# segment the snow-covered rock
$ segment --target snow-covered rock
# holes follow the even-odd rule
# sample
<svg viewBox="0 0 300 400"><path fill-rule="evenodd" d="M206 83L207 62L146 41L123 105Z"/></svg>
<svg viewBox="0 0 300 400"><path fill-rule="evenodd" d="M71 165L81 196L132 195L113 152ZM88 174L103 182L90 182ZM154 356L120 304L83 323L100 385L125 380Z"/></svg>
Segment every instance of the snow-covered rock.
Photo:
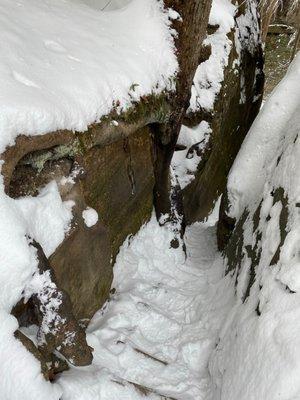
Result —
<svg viewBox="0 0 300 400"><path fill-rule="evenodd" d="M228 271L236 285L236 302L228 316L220 336L220 342L213 355L210 368L215 381L216 389L215 399L250 400L298 399L300 394L299 374L300 366L299 316L300 312L299 272L300 254L300 173L299 165L300 157L300 55L298 55L289 69L288 73L267 101L251 129L240 151L229 176L227 188L228 192L227 210L222 210L236 224L225 250ZM226 223L226 219L219 221L221 225Z"/></svg>
<svg viewBox="0 0 300 400"><path fill-rule="evenodd" d="M184 126L179 137L178 147L173 159L173 167L184 194L186 217L189 223L206 218L218 198L225 188L228 173L239 149L254 119L259 111L262 97L264 79L263 68L263 55L259 29L257 3L252 0L240 0L237 6L229 0L214 0L212 4L207 37L204 42L206 46L203 50L206 60L202 60L195 74L190 103ZM207 49L211 49L211 54L206 54Z"/></svg>
<svg viewBox="0 0 300 400"><path fill-rule="evenodd" d="M133 0L126 7L111 11L96 10L81 2L54 0L22 0L15 2L8 0L0 0L0 35L1 39L0 60L0 154L9 145L13 144L18 134L39 135L62 129L77 131L85 131L90 124L97 122L114 108L119 111L127 109L142 96L160 93L165 90L173 88L172 78L176 74L177 64L170 24L169 14L163 10L162 3L154 0Z"/></svg>

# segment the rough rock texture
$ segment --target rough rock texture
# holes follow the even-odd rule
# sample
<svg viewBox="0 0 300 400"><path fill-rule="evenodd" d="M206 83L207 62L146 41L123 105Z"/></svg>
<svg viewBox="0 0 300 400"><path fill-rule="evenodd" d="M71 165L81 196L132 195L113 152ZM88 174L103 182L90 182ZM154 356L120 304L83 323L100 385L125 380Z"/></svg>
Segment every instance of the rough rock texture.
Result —
<svg viewBox="0 0 300 400"><path fill-rule="evenodd" d="M75 204L73 211L74 217L71 230L64 241L51 257L50 261L56 275L59 286L70 295L74 313L77 319L91 318L107 299L111 287L113 262L120 246L129 234L134 234L151 215L153 204L152 195L154 183L152 161L152 144L148 129L144 128L127 138L123 138L105 146L94 146L80 153L73 152L69 149L65 152L59 147L32 153L25 156L15 168L9 187L10 196L17 197L24 195L36 195L37 189L53 179L57 180L63 200L73 200ZM86 227L81 213L88 207L92 207L98 212L99 220L93 227ZM72 180L61 178L69 176Z"/></svg>
<svg viewBox="0 0 300 400"><path fill-rule="evenodd" d="M115 257L121 245L129 234L135 234L140 227L147 219L150 215L153 206L152 191L153 193L154 180L152 162L152 144L149 130L146 127L138 131L133 135L111 145L100 148L95 147L84 157L83 166L86 173L85 179L82 181L84 196L88 205L96 209L99 213L99 217L101 221L108 228L113 257Z"/></svg>
<svg viewBox="0 0 300 400"><path fill-rule="evenodd" d="M73 314L72 306L69 295L58 287L55 274L42 248L37 242L33 241L31 245L36 248L38 261L38 270L41 278L44 282L42 289L39 289L32 297L38 320L39 328L37 336L39 349L40 348L42 353L51 355L55 350L62 354L70 363L76 366L85 366L91 364L93 359L92 350L87 344L84 330L79 325Z"/></svg>
<svg viewBox="0 0 300 400"><path fill-rule="evenodd" d="M274 399L279 392L282 398L297 398L300 388L296 385L289 385L287 380L297 382L299 356L297 352L299 311L299 276L300 176L299 172L300 146L299 81L299 60L297 56L285 77L270 96L253 125L235 161L228 178L227 191L222 200L218 231L219 248L223 251L224 261L232 286L233 302L231 310L226 317L219 341L212 355L211 362L216 385L220 385L220 393L229 399ZM239 384L237 389L232 383L235 377ZM266 376L267 380L261 385L262 376Z"/></svg>
<svg viewBox="0 0 300 400"><path fill-rule="evenodd" d="M172 22L172 27L176 33L175 38L175 43L179 69L176 79L176 91L169 97L170 111L168 120L163 123L152 124L152 129L154 140L154 148L155 152L154 163L155 179L154 200L154 204L158 220L167 223L172 222L174 227L180 225L180 234L182 235L184 231L184 217L181 213L182 209L181 191L174 190L171 196L171 185L170 167L173 156L184 117L189 105L193 80L198 66L203 40L205 39L207 26L211 7L211 0L191 0L187 1L169 0L164 0L165 7L174 10L181 18L175 18Z"/></svg>
<svg viewBox="0 0 300 400"><path fill-rule="evenodd" d="M91 318L107 299L110 291L113 274L112 267L119 248L128 235L136 233L140 227L151 215L153 205L152 196L154 183L151 153L151 140L147 129L142 129L132 136L104 147L95 147L88 151L81 159L81 166L84 171L84 176L73 188L66 198L76 200L75 216L76 226L50 259L61 285L70 295L75 315L79 318ZM99 219L97 224L89 228L85 224L82 218L82 212L88 206L94 208L98 213Z"/></svg>
<svg viewBox="0 0 300 400"><path fill-rule="evenodd" d="M146 104L136 105L140 116L128 114L123 117L104 120L101 124L91 126L85 134L66 131L50 133L44 136L32 138L19 137L13 147L7 150L3 156L5 163L2 170L7 192L13 197L38 194L38 189L54 178L57 182L63 199L75 201L73 211L74 217L70 231L64 241L50 258L51 267L55 272L58 287L70 296L73 312L76 319L89 320L108 298L113 275L112 266L120 246L128 235L136 233L140 227L151 215L153 203L154 174L162 189L162 194L167 193L167 210L170 196L169 166L184 113L187 107L190 88L191 76L197 64L209 57L209 49L202 47L203 54L191 63L186 61L190 48L183 39L193 34L193 30L185 32L184 28L179 28L178 51L183 45L182 64L186 67L185 76L189 80L180 82L178 104L173 107L166 101L153 97L154 101L143 99ZM224 83L212 113L202 110L186 118L186 123L192 126L205 119L209 122L213 131L207 152L203 155L195 181L184 191L185 212L189 223L207 216L219 194L224 190L227 174L244 137L260 106L263 78L262 69L262 53L259 41L253 48L251 34L249 38L239 38L241 53L233 46L225 73ZM21 324L31 324L34 304L30 303L25 307L20 304L15 311ZM81 213L88 207L95 209L99 218L96 224L90 227L86 226ZM56 343L50 343L42 350L49 355L58 347ZM203 25L197 34L199 53L205 29ZM201 2L207 20L209 11L209 3ZM234 68L234 62L238 57L243 75ZM201 8L199 2L196 17L201 22ZM195 9L187 7L187 16ZM229 34L233 43L235 31ZM173 26L180 25L181 21L176 21ZM241 6L241 13L248 11Z"/></svg>
<svg viewBox="0 0 300 400"><path fill-rule="evenodd" d="M229 57L228 65L225 69L224 78L221 90L216 100L213 111L209 113L202 109L195 113L188 114L184 124L191 126L197 126L203 119L210 124L212 131L211 137L203 157L204 161L199 164L195 180L184 189L184 206L187 223L191 223L205 218L211 210L215 201L225 189L227 176L237 153L250 127L260 108L264 83L262 46L260 41L254 38L255 32L246 37L238 37L235 41L234 37L237 33L238 26L237 21L234 30L228 35L233 44ZM236 15L236 22L242 14L250 11L245 8L245 2L240 8L240 15ZM237 70L234 62L240 57L240 65ZM237 39L241 48L240 55L237 53ZM256 20L258 15L252 15Z"/></svg>

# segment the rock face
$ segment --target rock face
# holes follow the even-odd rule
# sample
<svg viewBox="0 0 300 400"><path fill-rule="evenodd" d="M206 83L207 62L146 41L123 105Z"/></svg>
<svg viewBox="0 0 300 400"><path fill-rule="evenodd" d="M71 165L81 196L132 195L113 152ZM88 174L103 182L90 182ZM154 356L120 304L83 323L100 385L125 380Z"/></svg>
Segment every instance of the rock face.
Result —
<svg viewBox="0 0 300 400"><path fill-rule="evenodd" d="M73 305L75 315L79 318L90 318L102 305L107 299L110 291L113 274L112 267L119 248L128 235L136 233L142 224L148 220L152 211L152 195L154 183L151 155L151 138L146 128L136 132L133 136L116 142L104 147L94 147L83 156L81 165L84 171L84 176L79 183L74 196L76 200L76 226L74 230L52 256L51 261L62 286L70 295ZM89 228L85 224L81 215L86 206L92 207L97 211L99 218L97 224ZM67 198L72 198L71 192Z"/></svg>
<svg viewBox="0 0 300 400"><path fill-rule="evenodd" d="M187 222L191 223L205 218L211 210L215 201L225 189L227 176L238 151L250 127L260 108L264 82L262 45L260 40L257 9L253 6L252 1L242 2L239 13L235 18L235 26L227 36L231 43L231 48L228 58L228 64L224 71L224 78L212 110L208 111L202 108L195 112L190 112L185 120L185 124L191 127L195 126L202 121L207 121L210 125L212 132L194 179L184 190L184 203ZM211 35L215 34L217 27L210 27ZM247 26L243 24L245 20L252 23ZM244 35L247 30L248 34Z"/></svg>
<svg viewBox="0 0 300 400"><path fill-rule="evenodd" d="M35 195L38 188L54 179L58 182L61 194L64 200L71 200L75 202L73 210L74 217L71 229L65 240L50 258L51 265L54 270L59 287L66 291L70 296L73 307L73 312L77 319L90 319L108 298L113 275L112 267L119 248L129 234L135 234L142 224L148 220L152 211L152 196L154 183L151 150L151 140L148 128L138 130L129 137L114 142L106 146L95 146L79 154L67 153L60 158L61 151L54 149L41 151L27 155L17 165L12 176L9 191L11 196ZM94 225L89 227L85 224L82 213L87 207L92 207L98 214L98 222Z"/></svg>
<svg viewBox="0 0 300 400"><path fill-rule="evenodd" d="M228 178L227 191L222 200L218 231L219 248L223 251L228 276L231 280L235 301L225 323L225 327L212 358L213 374L218 377L217 385L222 385L222 396L232 399L249 399L249 392L253 398L273 399L280 391L282 398L291 398L299 392L298 386L291 392L284 372L287 360L293 366L288 373L288 378L297 381L299 362L298 352L294 352L298 345L298 335L293 333L298 330L300 275L299 271L300 215L299 169L300 145L299 82L299 72L300 58L296 57L286 76L270 96L252 127L235 161ZM251 382L251 392L236 389L232 382L233 375L243 388ZM268 376L267 386L261 385L261 376ZM256 368L257 361L259 366L259 375Z"/></svg>
<svg viewBox="0 0 300 400"><path fill-rule="evenodd" d="M5 162L3 171L6 189L10 196L16 198L27 195L36 196L40 188L56 179L62 199L74 202L72 225L64 241L48 259L58 287L70 297L73 318L86 324L109 297L113 276L113 264L120 247L128 235L134 234L150 218L153 208L154 168L159 158L155 146L153 124L161 124L168 120L169 110L167 100L149 96L135 106L140 118L129 112L118 121L108 118L98 125L93 125L83 134L68 131L56 132L32 139L27 137L18 138L16 145L6 151L4 155ZM260 43L256 7L252 7L254 0L241 1L240 14L236 15L233 29L224 37L230 41L231 49L225 62L224 76L212 110L201 108L187 114L185 121L186 125L193 126L205 121L210 125L212 133L206 147L202 153L195 179L184 191L184 210L188 223L205 218L211 210L217 198L224 190L228 172L246 134L260 107L263 82L261 41ZM26 306L21 303L14 310L21 326L34 322L34 302L28 302ZM91 208L97 217L92 225L86 223L83 213ZM50 357L58 343L51 343L42 350ZM201 62L211 55L207 46L203 51ZM243 25L243 20L252 21L249 27ZM219 28L209 26L211 35ZM170 193L169 186L165 186L168 196ZM167 172L169 183L169 168Z"/></svg>
<svg viewBox="0 0 300 400"><path fill-rule="evenodd" d="M145 120L137 125L135 115L128 115L121 124L108 120L105 128L101 124L90 127L87 133L78 136L66 131L35 138L36 147L34 152L29 138L21 138L18 145L8 151L7 157L13 162L6 162L4 174L7 190L12 197L37 194L38 189L54 178L57 182L63 199L74 201L72 226L65 240L49 259L59 286L69 294L73 307L74 316L78 319L90 319L108 298L113 276L112 266L120 246L128 235L136 233L142 224L148 220L152 212L154 183L152 141L153 130L147 127L160 120L159 114L167 114L163 102L156 98L152 105L150 97L144 105L136 105ZM210 125L212 132L207 148L203 150L202 161L199 165L195 180L184 190L184 209L188 223L205 218L224 189L228 172L244 138L260 106L263 81L261 44L259 38L256 8L251 6L254 0L242 2L232 30L225 37L231 44L223 79L213 109L208 112L204 107L188 114L185 123L191 127L206 120ZM86 226L82 214L89 206L98 213L98 222L92 226ZM209 48L204 46L202 57L201 62L210 56ZM218 30L218 26L210 26L208 32L212 35ZM248 31L243 24L243 20L252 21ZM18 164L13 163L20 158Z"/></svg>

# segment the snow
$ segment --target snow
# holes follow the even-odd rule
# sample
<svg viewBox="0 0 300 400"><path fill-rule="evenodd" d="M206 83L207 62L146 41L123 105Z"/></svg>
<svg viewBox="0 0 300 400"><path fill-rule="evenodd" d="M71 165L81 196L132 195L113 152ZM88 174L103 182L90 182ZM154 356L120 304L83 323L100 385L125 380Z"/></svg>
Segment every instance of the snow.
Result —
<svg viewBox="0 0 300 400"><path fill-rule="evenodd" d="M82 212L82 216L85 224L88 228L94 226L98 221L98 214L96 210L90 207L88 207Z"/></svg>
<svg viewBox="0 0 300 400"><path fill-rule="evenodd" d="M216 390L214 399L249 400L263 399L268 400L297 400L300 396L299 374L300 370L300 342L299 338L300 294L299 248L300 244L300 215L299 211L300 191L300 175L299 171L300 149L300 100L299 95L300 55L298 54L285 77L266 102L252 127L232 168L228 182L231 206L230 215L238 219L246 209L248 216L243 226L243 253L240 260L240 268L233 273L233 281L237 279L235 304L227 317L220 335L220 341L210 360L210 370ZM253 263L249 255L249 248L254 250L257 245L258 261L254 271L256 277L246 299L245 296ZM261 203L258 226L254 229L253 216ZM280 187L283 195L277 198L275 194ZM279 248L278 257L273 258Z"/></svg>
<svg viewBox="0 0 300 400"><path fill-rule="evenodd" d="M244 249L240 270L223 276L228 263L216 249L216 209L208 221L188 227L185 235L186 253L169 245L175 232L167 226L159 226L154 217L133 237L128 237L120 250L114 269L114 293L92 320L87 331L88 344L94 348L94 364L83 368L72 367L51 384L43 379L39 363L13 335L18 326L17 320L9 312L22 297L29 298L34 292L43 300L43 290L55 289L48 273L40 274L37 269L36 251L30 244L32 238L39 242L49 258L68 233L74 202L62 202L56 182L51 182L34 197L11 199L4 192L3 179L0 175L0 400L133 400L170 398L180 400L295 400L300 398L300 322L300 260L299 256L300 236L300 176L299 172L300 144L299 84L300 58L298 54L285 78L265 104L247 137L229 176L228 189L231 207L230 214L238 220L246 209L249 215L244 226ZM83 130L116 107L118 111L125 110L142 96L173 89L172 79L177 71L170 20L179 16L173 12L162 12L162 2L154 0L111 1L27 0L0 0L0 152L13 143L19 134L36 135L59 129ZM216 32L207 38L206 43L212 45L212 56L197 69L190 109L197 112L200 106L210 112L221 87L232 44L227 35L234 26L235 7L227 0L214 0L210 20L211 25L220 25ZM177 144L186 148L176 152L172 162L173 172L183 189L191 180L202 158L196 154L188 158L190 146L198 145L198 151L208 144L211 127L206 121L193 128L183 127ZM258 233L262 236L257 242L261 252L256 270L256 278L246 299L251 263L246 246L254 247ZM281 241L280 220L284 206L288 209L286 236L277 263L270 265ZM59 296L50 303L42 325L45 333L60 303ZM81 214L88 229L98 222L98 213L89 207ZM252 23L249 14L237 21L239 40L246 35L245 25ZM276 203L272 194L277 187L284 187L288 204ZM260 223L255 232L252 216L261 201ZM77 172L62 180L61 184L73 183ZM35 326L26 331L36 332Z"/></svg>
<svg viewBox="0 0 300 400"><path fill-rule="evenodd" d="M173 89L172 78L176 75L177 67L172 34L170 28L172 16L162 10L162 3L154 0L134 0L127 4L114 1L115 11L98 11L80 2L76 4L67 0L20 0L16 2L0 0L0 153L13 144L19 134L31 136L43 134L60 129L69 129L73 131L85 131L90 124L99 121L114 108L119 112L127 109L142 96ZM28 297L35 292L43 301L43 289L51 290L52 286L47 273L39 275L35 251L29 240L34 239L41 244L46 255L50 256L67 234L72 215L71 210L74 203L61 201L56 182L52 182L40 191L36 198L29 197L13 200L4 193L3 179L0 175L0 288L0 352L1 356L0 377L0 400L57 400L61 398L61 387L44 382L38 362L12 334L19 327L16 320L9 312L22 296ZM48 305L49 309L44 318L42 330L54 316L53 312L59 305L59 300ZM92 226L97 220L94 210L86 210L84 217L88 226ZM73 183L75 175L63 180L60 184ZM118 9L121 4L127 6Z"/></svg>
<svg viewBox="0 0 300 400"><path fill-rule="evenodd" d="M213 0L209 20L210 25L218 27L215 33L208 35L203 44L211 47L211 54L209 58L198 66L193 83L189 108L188 113L198 112L202 109L208 112L213 112L215 101L221 89L224 79L224 71L228 64L229 60L229 56L232 50L233 42L229 39L228 34L233 28L238 29L235 23L234 17L237 9L229 0ZM173 157L172 164L176 177L182 190L192 182L202 157L198 154L207 147L209 143L210 135L212 131L207 121L203 120L199 125L192 128L183 126L180 133L178 141L178 145L182 145L187 148L175 152ZM197 145L195 144L200 143L194 151L189 151L191 147ZM241 43L235 43L235 46L241 46Z"/></svg>
<svg viewBox="0 0 300 400"><path fill-rule="evenodd" d="M107 12L94 9L82 3L75 3L68 0L20 0L16 2L1 0L0 5L0 151L13 144L18 134L38 135L61 129L68 129L74 131L85 131L90 124L98 122L115 107L119 111L127 109L142 96L154 93L159 94L164 90L173 88L172 78L176 74L177 64L170 24L169 14L162 9L162 3L154 0L133 0L126 7Z"/></svg>
<svg viewBox="0 0 300 400"><path fill-rule="evenodd" d="M220 25L216 32L208 36L204 42L205 45L210 45L212 53L208 60L200 64L195 74L189 110L191 112L195 112L202 108L208 111L212 111L216 97L220 91L224 77L224 69L228 64L229 55L232 48L232 42L227 35L235 25L234 16L237 8L228 0L213 0L209 21L210 25Z"/></svg>
<svg viewBox="0 0 300 400"><path fill-rule="evenodd" d="M209 124L205 121L201 121L200 124L192 128L183 125L178 138L177 144L185 147L184 149L175 151L172 160L172 166L176 178L182 190L195 179L195 173L202 158L198 153L206 147L208 143L210 135L212 131ZM192 146L196 146L195 151L191 152L189 151Z"/></svg>
<svg viewBox="0 0 300 400"><path fill-rule="evenodd" d="M25 348L19 341L14 338L13 333L18 328L18 324L15 318L1 309L0 312L0 322L1 326L0 339L1 368L0 385L0 392L1 400L19 400L21 399L40 400L42 395L42 400L59 400L61 395L61 390L58 386L54 386L45 381L40 371L40 364Z"/></svg>
<svg viewBox="0 0 300 400"><path fill-rule="evenodd" d="M43 317L41 323L40 329L37 334L37 344L40 345L46 344L46 340L45 336L49 333L56 334L58 331L58 325L66 321L57 312L62 303L62 294L57 292L57 287L55 283L51 280L50 272L47 271L42 273L35 273L29 285L27 285L25 292L25 300L29 299L32 294L36 294L39 300L40 304L40 308L43 313Z"/></svg>
<svg viewBox="0 0 300 400"><path fill-rule="evenodd" d="M237 54L237 59L233 62L232 67L236 69L236 73L239 73L238 67L240 66L241 58L241 50L246 49L251 53L256 49L260 39L259 23L256 17L256 9L257 5L255 1L251 0L245 2L245 12L238 15L238 8L228 0L213 0L212 7L209 19L209 24L218 27L215 33L208 35L203 44L211 47L211 54L208 60L200 64L195 74L191 97L190 101L189 112L196 112L202 109L209 112L213 111L214 106L216 99L220 92L224 78L224 73L225 69L228 65L229 59L233 46ZM241 87L246 78L241 70ZM234 31L234 41L230 39L229 32ZM245 93L241 94L241 103L245 102Z"/></svg>
<svg viewBox="0 0 300 400"><path fill-rule="evenodd" d="M228 32L233 28L234 24L233 16L234 16L236 11L236 7L232 5L229 1L225 0L215 0L212 2L212 6L209 18L209 24L214 26L215 25L220 25L221 23L222 27L221 30Z"/></svg>
<svg viewBox="0 0 300 400"><path fill-rule="evenodd" d="M0 352L1 356L0 375L0 394L1 400L17 400L24 399L39 400L43 393L43 400L59 400L61 393L60 387L52 386L43 379L40 369L40 364L13 335L18 326L17 320L10 313L11 309L25 293L29 295L36 286L34 282L41 279L37 269L37 261L34 248L29 245L30 237L41 242L46 252L49 256L63 239L68 229L71 217L71 204L61 202L56 183L52 182L45 187L36 198L23 198L15 200L8 197L3 190L3 182L0 184L0 195L0 285L1 289L0 296Z"/></svg>
<svg viewBox="0 0 300 400"><path fill-rule="evenodd" d="M88 328L88 344L94 348L94 361L92 366L82 369L73 369L61 375L57 383L63 390L63 400L94 400L145 399L145 395L139 392L133 384L140 385L148 389L147 399L158 399L162 396L188 400L208 399L212 392L211 380L208 371L208 359L217 342L217 335L223 320L232 302L231 280L224 277L224 264L216 251L214 219L188 227L186 236L187 259L181 248L175 249L170 248L170 242L174 233L166 227L160 227L154 216L150 222L142 228L134 238L128 238L120 250L114 269L114 279L112 287L117 291L102 309L95 315Z"/></svg>
<svg viewBox="0 0 300 400"><path fill-rule="evenodd" d="M43 134L60 129L69 129L73 131L85 131L90 124L99 121L114 108L119 112L127 109L142 96L173 89L173 79L177 70L177 62L174 52L173 36L170 28L171 18L177 17L163 10L162 3L155 0L134 0L127 4L116 1L102 13L81 2L76 3L66 0L20 0L16 2L0 0L0 153L13 144L19 134L31 136ZM43 380L39 363L13 335L18 326L16 319L10 314L12 307L23 297L27 298L34 293L38 295L42 304L44 290L56 290L47 273L40 274L37 269L36 251L29 243L33 238L41 244L46 256L50 256L63 240L68 231L72 215L72 202L62 202L55 181L42 188L37 198L29 197L13 200L4 193L3 179L0 175L0 288L0 352L1 356L0 377L0 400L57 400L61 398L62 391L59 385L53 385ZM47 333L47 325L52 321L60 302L58 298L47 304L42 331ZM89 208L83 215L87 225L92 226L96 221L95 211ZM60 184L73 183L75 175L63 180Z"/></svg>
<svg viewBox="0 0 300 400"><path fill-rule="evenodd" d="M72 0L72 2L77 3L83 3L89 6L98 10L105 11L109 11L114 10L125 7L128 4L133 0Z"/></svg>
<svg viewBox="0 0 300 400"><path fill-rule="evenodd" d="M41 244L47 257L49 257L63 240L69 227L69 223L72 217L72 212L71 212L74 202L68 201L62 203L56 182L52 181L39 191L39 195L35 197L31 197L29 196L15 200L20 210L25 221L27 221L27 234ZM51 237L49 234L51 231Z"/></svg>
<svg viewBox="0 0 300 400"><path fill-rule="evenodd" d="M234 217L239 218L245 207L254 202L263 191L267 177L274 167L274 163L280 155L280 151L284 142L286 133L291 131L290 136L300 124L299 104L300 82L300 56L298 55L289 69L286 75L276 88L260 112L259 116L254 122L233 165L232 170L228 179L228 186L231 208L230 214ZM285 187L290 181L289 176L292 178L296 175L290 171L291 166L287 166L287 170L282 171L284 178L281 183ZM242 175L239 171L243 171Z"/></svg>

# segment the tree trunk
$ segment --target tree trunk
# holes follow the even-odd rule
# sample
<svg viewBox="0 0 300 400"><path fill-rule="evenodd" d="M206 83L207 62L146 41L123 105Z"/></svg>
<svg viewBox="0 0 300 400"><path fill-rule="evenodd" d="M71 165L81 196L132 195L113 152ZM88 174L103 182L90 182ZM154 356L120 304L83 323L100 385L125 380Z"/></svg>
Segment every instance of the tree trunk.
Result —
<svg viewBox="0 0 300 400"><path fill-rule="evenodd" d="M270 23L275 16L279 5L279 1L277 0L272 0L268 1L263 1L261 4L260 13L261 11L261 29L262 39L265 43Z"/></svg>
<svg viewBox="0 0 300 400"><path fill-rule="evenodd" d="M152 129L154 140L154 171L155 175L154 202L157 218L160 222L172 221L177 218L178 214L182 214L181 202L180 195L180 191L175 189L172 193L171 185L170 165L184 116L188 107L194 75L199 64L200 53L203 40L205 38L211 6L211 0L165 0L165 4L166 8L171 8L179 14L177 19L173 21L173 27L177 33L175 41L179 66L179 71L176 80L176 92L170 96L169 101L171 110L168 122L164 124L152 124ZM166 214L170 217L165 218Z"/></svg>

